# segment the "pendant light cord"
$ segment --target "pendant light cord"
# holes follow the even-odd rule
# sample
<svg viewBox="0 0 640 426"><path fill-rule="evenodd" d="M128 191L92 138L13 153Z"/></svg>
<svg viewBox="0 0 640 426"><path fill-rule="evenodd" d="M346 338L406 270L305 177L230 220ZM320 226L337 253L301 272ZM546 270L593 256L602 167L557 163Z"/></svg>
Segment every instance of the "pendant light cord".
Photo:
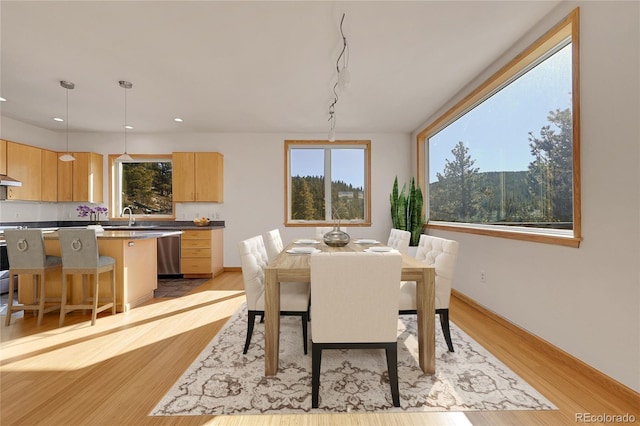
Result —
<svg viewBox="0 0 640 426"><path fill-rule="evenodd" d="M329 116L328 121L330 121L330 139L334 138L334 132L336 120L335 109L337 103L339 99L338 92L338 87L340 84L340 61L343 60L343 69L347 69L349 53L347 39L343 30L343 24L346 14L343 12L340 24L340 32L343 43L342 49L336 61L336 81L332 88L333 94L333 100L329 107Z"/></svg>

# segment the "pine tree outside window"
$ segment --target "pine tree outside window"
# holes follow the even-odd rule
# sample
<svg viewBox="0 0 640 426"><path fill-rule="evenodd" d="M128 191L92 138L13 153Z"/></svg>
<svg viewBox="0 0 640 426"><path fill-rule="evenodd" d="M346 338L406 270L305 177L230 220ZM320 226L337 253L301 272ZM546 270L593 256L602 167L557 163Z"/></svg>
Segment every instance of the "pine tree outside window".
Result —
<svg viewBox="0 0 640 426"><path fill-rule="evenodd" d="M133 161L126 161L118 160L115 155L110 155L112 181L112 216L118 217L125 207L130 207L135 218L173 218L172 181L172 158L159 155L138 155L132 154Z"/></svg>

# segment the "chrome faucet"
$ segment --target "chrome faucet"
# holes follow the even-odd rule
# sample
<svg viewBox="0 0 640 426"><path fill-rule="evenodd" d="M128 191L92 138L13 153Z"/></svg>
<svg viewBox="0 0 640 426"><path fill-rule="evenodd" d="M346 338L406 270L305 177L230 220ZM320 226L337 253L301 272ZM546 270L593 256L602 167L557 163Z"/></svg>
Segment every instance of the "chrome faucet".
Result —
<svg viewBox="0 0 640 426"><path fill-rule="evenodd" d="M123 209L121 214L120 217L122 217L128 209L128 226L133 226L135 220L132 216L132 210L130 206L128 206Z"/></svg>

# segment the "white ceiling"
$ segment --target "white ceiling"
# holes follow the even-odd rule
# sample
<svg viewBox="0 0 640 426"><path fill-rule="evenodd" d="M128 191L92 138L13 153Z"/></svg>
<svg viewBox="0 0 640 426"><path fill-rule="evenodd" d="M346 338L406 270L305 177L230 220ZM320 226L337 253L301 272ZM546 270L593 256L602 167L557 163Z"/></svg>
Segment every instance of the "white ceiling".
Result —
<svg viewBox="0 0 640 426"><path fill-rule="evenodd" d="M332 1L232 1L67 1L0 1L1 36L0 95L8 100L0 104L2 115L43 128L64 131L65 124L52 121L53 116L65 117L66 93L58 81L71 80L77 87L69 93L69 127L71 131L121 132L124 121L124 91L117 82L126 79L134 85L128 92L128 121L136 132L228 132L289 133L326 132L337 58L341 47L339 24L343 11L346 15L344 29L350 48L349 65L352 86L341 95L336 107L337 132L411 132L512 45L561 1L360 1L352 2ZM178 116L185 120L180 125L172 120Z"/></svg>

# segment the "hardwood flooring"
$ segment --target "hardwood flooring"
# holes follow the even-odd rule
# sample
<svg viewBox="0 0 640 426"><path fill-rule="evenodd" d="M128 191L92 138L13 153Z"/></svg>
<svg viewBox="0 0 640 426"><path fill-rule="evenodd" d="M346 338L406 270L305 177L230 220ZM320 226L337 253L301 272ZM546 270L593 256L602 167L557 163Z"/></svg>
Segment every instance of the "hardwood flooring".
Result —
<svg viewBox="0 0 640 426"><path fill-rule="evenodd" d="M70 313L64 326L59 328L57 313L46 314L42 327L36 327L36 318L29 313L24 317L15 313L11 326L1 328L0 383L0 425L250 425L370 425L374 426L415 425L549 425L576 424L576 413L622 415L629 413L640 421L640 400L628 394L616 394L588 375L579 373L483 313L455 297L451 301L451 320L552 401L560 409L555 411L473 412L457 413L358 414L234 416L148 417L149 412L244 301L242 278L240 272L225 272L187 295L177 299L155 299L126 313L101 315L95 327L90 327L90 314Z"/></svg>

